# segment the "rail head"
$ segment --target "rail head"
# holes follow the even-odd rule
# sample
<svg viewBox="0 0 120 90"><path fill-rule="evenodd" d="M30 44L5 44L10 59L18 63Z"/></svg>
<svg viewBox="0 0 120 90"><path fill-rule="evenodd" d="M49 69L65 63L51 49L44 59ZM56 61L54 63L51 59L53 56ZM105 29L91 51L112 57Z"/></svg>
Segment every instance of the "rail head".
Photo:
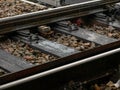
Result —
<svg viewBox="0 0 120 90"><path fill-rule="evenodd" d="M49 9L44 10L40 11L33 12L19 15L9 17L3 18L0 19L0 24L7 21L16 20L24 18L32 17L38 15L46 16L47 14L51 14L61 12L59 11L64 12L71 10L72 8L72 10L75 9L79 9L77 8L81 9L89 7L88 6L92 8L94 6L104 5L107 4L119 2L119 0L113 0L115 1L111 0L92 0L90 1L80 3L74 4L69 5L60 7ZM22 1L26 1L27 2L26 0L22 0Z"/></svg>
<svg viewBox="0 0 120 90"><path fill-rule="evenodd" d="M2 34L18 30L29 28L45 24L47 24L63 20L68 19L74 18L87 15L96 13L101 12L107 10L103 8L106 4L109 4L119 2L119 0L91 0L89 1L68 5L55 8L52 8L34 12L18 15L9 17L1 18L0 19L0 34Z"/></svg>
<svg viewBox="0 0 120 90"><path fill-rule="evenodd" d="M80 60L72 63L61 66L53 69L42 72L28 77L14 81L6 84L4 84L0 86L0 90L2 90L10 88L15 86L20 85L24 83L31 82L29 81L35 80L39 78L41 78L55 73L65 70L75 67L79 65L83 65L82 64L90 62L95 60L98 59L112 55L118 53L120 53L120 48L116 48L118 49L111 50L107 52L102 53L91 57Z"/></svg>

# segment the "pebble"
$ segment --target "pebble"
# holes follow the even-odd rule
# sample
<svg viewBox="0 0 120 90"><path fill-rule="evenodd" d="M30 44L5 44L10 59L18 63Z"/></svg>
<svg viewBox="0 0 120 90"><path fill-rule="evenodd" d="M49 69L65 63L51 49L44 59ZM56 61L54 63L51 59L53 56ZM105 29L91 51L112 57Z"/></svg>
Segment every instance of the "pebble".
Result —
<svg viewBox="0 0 120 90"><path fill-rule="evenodd" d="M85 42L82 40L80 40L74 36L70 35L62 34L63 33L58 33L53 31L53 33L49 35L45 36L44 34L43 37L51 41L53 41L64 45L70 47L74 48L80 51L82 51L96 47L96 46L95 42L93 45L93 42Z"/></svg>
<svg viewBox="0 0 120 90"><path fill-rule="evenodd" d="M97 85L99 84L95 84L94 86L95 90L101 90L99 86Z"/></svg>
<svg viewBox="0 0 120 90"><path fill-rule="evenodd" d="M120 39L120 31L115 29L114 27L110 26L104 26L94 25L89 27L85 26L83 26L87 29L85 30L89 30L97 33L103 35L105 35L112 38L119 39Z"/></svg>
<svg viewBox="0 0 120 90"><path fill-rule="evenodd" d="M37 6L39 5L36 5L30 4L20 0L0 0L0 18L8 17L22 14L33 12L45 9L48 7L41 5Z"/></svg>
<svg viewBox="0 0 120 90"><path fill-rule="evenodd" d="M6 72L2 69L0 67L0 76L4 75Z"/></svg>
<svg viewBox="0 0 120 90"><path fill-rule="evenodd" d="M74 81L72 80L70 81L66 84L64 86L65 89L63 90L120 90L120 88L115 88L117 87L113 86L114 83L110 81L106 84L100 84L94 83L96 84L92 83L94 84L90 83L90 86L88 82L86 85L82 84L82 82L78 81ZM111 85L112 83L112 87ZM108 84L109 84L109 85L108 86Z"/></svg>
<svg viewBox="0 0 120 90"><path fill-rule="evenodd" d="M14 41L9 39L7 40L6 40L1 43L0 44L0 48L10 53L15 56L20 57L31 63L35 64L35 66L37 62L37 66L39 62L39 65L45 63L49 62L50 61L56 60L58 58L51 55L43 53L38 50L35 50L30 47L26 44L19 41Z"/></svg>

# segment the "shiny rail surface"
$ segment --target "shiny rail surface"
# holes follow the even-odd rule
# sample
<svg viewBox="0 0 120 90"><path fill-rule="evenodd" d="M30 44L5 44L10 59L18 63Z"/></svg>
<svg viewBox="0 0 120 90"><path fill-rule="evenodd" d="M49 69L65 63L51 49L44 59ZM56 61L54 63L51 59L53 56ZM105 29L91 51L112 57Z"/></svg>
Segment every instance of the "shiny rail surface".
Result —
<svg viewBox="0 0 120 90"><path fill-rule="evenodd" d="M112 50L104 53L93 56L88 58L77 61L69 64L58 67L50 70L39 73L25 78L11 82L0 86L0 89L3 90L11 87L25 83L36 79L41 78L45 76L59 72L67 69L72 68L76 66L81 65L85 63L87 63L93 61L97 59L99 59L103 57L109 56L113 54L118 53L120 52L120 48L119 48Z"/></svg>
<svg viewBox="0 0 120 90"><path fill-rule="evenodd" d="M91 1L75 4L64 6L56 8L54 8L46 10L38 11L31 13L19 15L14 16L10 17L2 18L0 20L0 34L1 34L17 30L22 29L28 28L30 27L34 27L40 25L54 22L58 21L72 18L81 16L95 13L100 12L106 10L101 6L105 6L107 4L119 2L119 0L108 0L110 1L106 0L94 0L92 1Z"/></svg>
<svg viewBox="0 0 120 90"><path fill-rule="evenodd" d="M19 58L12 56L8 53L4 53L0 49L0 67L10 72L2 76L0 76L0 90L11 88L15 86L18 86L25 83L31 82L37 79L40 79L53 74L56 74L65 70L72 69L77 66L82 66L82 64L87 64L90 62L95 62L99 59L106 57L109 57L106 59L108 59L113 56L111 55L118 54L115 56L119 56L120 50L120 40L95 33L95 32L88 31L84 29L80 28L78 30L69 32L70 31L64 31L69 27L65 27L59 26L55 27L56 24L51 22L54 22L61 20L64 20L76 17L78 17L82 16L99 12L106 10L106 9L102 8L108 4L117 2L120 0L113 0L115 1L109 0L110 1L104 0L92 0L92 1L81 3L66 6L40 11L35 12L26 14L18 15L10 17L2 18L0 20L0 34L2 34L17 30L20 30L22 31L20 31L14 32L9 34L5 34L8 35L8 38L14 40L18 41L19 40L26 44L27 44L32 47L31 48L39 50L45 53L47 53L51 55L54 55L61 58L54 61L40 65L36 66L32 65L29 63L25 61L18 60ZM40 33L37 26L44 24L48 24L48 26L50 22L54 27L52 27L52 28L54 32L64 34L71 35L76 37L80 40L82 40L86 42L91 42L95 43L95 47L82 52L72 47L64 45L63 43L59 44L54 41L50 40L46 37L42 36L42 33ZM73 52L68 52L66 53L64 52L64 48L65 48L69 51L69 50L73 50ZM23 32L21 29L25 29L26 27L29 31L29 34L28 32L23 30ZM116 57L116 62L113 64L119 63L118 59ZM53 46L59 46L62 48L55 47ZM10 59L5 57L8 55ZM104 24L101 23L101 26L105 25ZM13 37L10 37L9 36L10 35L11 36L12 33ZM119 27L114 27L117 28L119 31ZM36 33L33 32L35 29ZM34 27L36 28L30 28L30 27ZM114 62L112 58L112 62ZM9 61L12 60L13 58L13 61ZM40 35L39 37L37 36ZM50 45L51 42L51 47Z"/></svg>

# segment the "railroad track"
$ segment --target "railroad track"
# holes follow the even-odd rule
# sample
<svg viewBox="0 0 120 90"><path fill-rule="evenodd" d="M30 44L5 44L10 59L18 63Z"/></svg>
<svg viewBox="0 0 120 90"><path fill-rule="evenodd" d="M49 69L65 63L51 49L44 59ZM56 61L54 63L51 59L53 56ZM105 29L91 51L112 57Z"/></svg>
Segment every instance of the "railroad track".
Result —
<svg viewBox="0 0 120 90"><path fill-rule="evenodd" d="M113 81L115 83L112 83L108 84L113 86L112 87L107 85L107 87L111 89L113 88L115 89L114 85L112 85L116 83L119 78L119 68L118 66L119 62L119 58L118 60L117 58L115 63L113 60L116 56L117 54L119 57L119 53L118 53L120 49L114 49L116 50L112 50L89 58L83 59L79 61L65 65L59 67L46 71L30 76L19 80L2 85L1 84L1 89L6 90L13 89L17 90L18 88L21 89L25 89L23 88L30 89L39 89L37 88L44 90L44 89L57 90L65 90L67 87L67 90L69 90L69 88L73 88L71 89L73 90L75 87L76 89L81 87L81 86L88 89L91 89L87 87L91 87L92 90L97 89L95 88L90 86L98 85L96 86L99 88L103 87L98 86L99 85L101 84L105 86L104 88L106 87L106 83ZM69 82L72 82L71 81L76 83L74 84L75 83L69 85ZM110 54L111 56L111 57L109 56ZM102 62L101 60L102 58ZM47 81L47 85L46 83ZM119 88L117 89L119 90ZM95 67L97 68L94 68ZM77 85L77 88L76 87Z"/></svg>
<svg viewBox="0 0 120 90"><path fill-rule="evenodd" d="M34 28L18 31L7 34L2 37L1 36L1 40L0 49L1 47L0 54L0 63L1 61L0 66L1 67L9 73L2 76L1 77L1 84L4 83L8 82L12 80L17 80L15 79L19 78L39 72L65 64L73 62L77 60L101 53L110 50L117 48L119 48L120 43L119 38L120 40L119 28L113 27L100 22L94 21L93 25L90 24L93 30L84 27L87 27L83 24L82 27L78 26L73 26L78 28L74 30L71 30L69 25L68 21L62 21L60 22L55 23L48 25L50 26L42 26ZM99 30L103 31L100 29L103 28L107 27L107 31L105 28L105 30L108 34L103 34L96 32L92 26L94 26L97 25ZM72 20L68 20L73 24L75 24L76 23L72 23ZM16 78L9 78L11 77L15 76L14 77ZM110 32L110 38L108 35ZM116 32L116 38L114 35ZM19 75L15 75L19 73L20 71Z"/></svg>
<svg viewBox="0 0 120 90"><path fill-rule="evenodd" d="M115 1L111 0L107 1L99 0L93 0L95 1L90 1L82 3L75 4L66 6L58 7L50 9L49 8L45 10L36 9L33 13L33 11L29 11L28 14L26 11L23 15L23 13L19 15L19 14L14 16L1 18L0 20L0 24L1 30L0 29L1 34L4 33L17 30L22 29L33 27L40 25L46 24L49 23L56 22L62 20L68 19L76 17L78 17L91 14L107 10L103 7L107 4L119 2L119 0L113 0ZM37 7L41 7L41 6L34 4L32 4L35 8L35 6ZM24 0L21 1L28 3L28 1ZM30 8L25 8L28 9ZM89 11L90 8L90 13ZM41 8L43 9L44 9L44 8ZM43 7L45 6L42 6Z"/></svg>
<svg viewBox="0 0 120 90"><path fill-rule="evenodd" d="M103 53L112 52L111 54L111 58L108 57L109 55L104 59L103 60L104 65L100 66L100 60L96 57L95 64L99 66L95 67L99 69L101 68L106 70L100 70L96 76L92 75L93 79L89 80L87 76L86 75L83 81L86 79L88 81L86 85L90 82L96 80L113 75L113 73L119 73L119 71L118 67L120 63L118 58L116 58L115 62L113 62L113 60L112 56L114 57L119 57L120 35L120 27L112 26L105 22L101 22L97 19L92 17L92 21L90 19L90 22L91 23L82 22L82 19L86 18L89 20L88 18L91 18L91 16L81 17L77 18L69 17L74 19L68 19L67 17L63 18L60 19L64 21L62 21L51 23L52 22L44 23L40 23L38 18L35 17L37 17L37 15L41 15L36 12L34 13L28 14L9 17L0 19L2 23L0 25L1 25L1 29L0 34L1 32L0 43L0 83L2 86L1 90L5 88L8 82L8 87L9 89L9 84L10 82L10 87L14 85L14 82L11 85L11 82L16 80L24 78L34 74L41 73L45 71L59 67L63 68L61 67L67 64L71 68L75 61L76 63L84 61L85 58L87 58L86 60L95 55L100 55L100 58L105 58L103 57L105 56L100 54ZM69 82L70 78L76 76L72 75L64 82L68 81L66 84L62 86L60 90L68 90L73 86L68 87ZM19 22L19 28L19 29L23 29L17 31L13 28L18 27L16 22ZM75 7L71 5L65 8L75 8L75 9L80 5L75 5ZM76 83L81 82L79 81L72 81L74 87L76 87ZM83 76L85 73L78 72L77 74ZM56 10L62 10L63 7L59 8L54 9ZM21 19L21 17L23 18L28 17L26 22L25 19ZM21 26L21 22L25 22L26 23ZM16 84L23 83L25 79L21 82L16 83ZM61 71L65 69L60 69L60 73L64 73ZM50 13L50 11L45 10L45 12ZM54 14L51 14L53 19L53 16L55 20ZM52 81L48 79L49 84ZM100 6L106 3L107 2L100 4ZM11 23L7 23L10 19ZM86 71L87 69L86 68L82 71ZM31 20L31 22L29 22L28 18ZM35 18L37 19L33 21L32 20ZM95 59L90 59L90 61L94 60ZM111 67L111 63L114 63L112 66ZM67 73L69 70L64 71ZM98 12L98 7L96 11ZM31 15L33 15L32 18L31 19ZM15 22L15 27L13 26L14 24ZM37 26L40 24L42 26ZM113 52L114 50L115 48L115 53ZM110 58L110 64L109 62L108 58L109 60ZM71 74L73 70L69 73ZM110 73L108 74L106 76L106 73ZM47 25L42 25L42 24L46 24ZM11 33L6 33L6 32L10 32ZM4 19L5 21L6 23L4 23ZM9 30L7 29L5 28L9 28ZM80 66L80 70L82 70L81 68ZM93 66L92 68L89 69L92 70ZM91 72L96 73L96 69L95 72ZM46 16L48 15L50 17L47 13ZM44 22L44 19L43 21L40 22ZM9 26L10 24L10 27L6 27ZM87 74L89 74L88 71ZM86 3L89 4L91 3ZM15 20L18 19L17 21ZM66 19L68 20L63 20ZM12 30L13 32L10 31ZM86 67L87 63L85 66ZM90 66L91 67L91 63Z"/></svg>

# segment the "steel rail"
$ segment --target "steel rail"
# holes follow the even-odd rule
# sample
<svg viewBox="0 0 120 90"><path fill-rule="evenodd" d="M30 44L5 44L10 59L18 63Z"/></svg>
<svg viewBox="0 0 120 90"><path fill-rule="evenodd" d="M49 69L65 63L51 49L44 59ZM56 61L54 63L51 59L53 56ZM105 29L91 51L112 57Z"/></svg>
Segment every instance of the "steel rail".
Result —
<svg viewBox="0 0 120 90"><path fill-rule="evenodd" d="M102 1L100 0L93 0L95 1L90 1L76 4L69 5L55 8L48 9L40 11L38 11L30 13L23 14L9 17L2 18L1 17L0 22L3 22L11 20L15 20L29 17L33 17L31 16L42 14L44 17L44 14L46 14L49 13L47 14L52 13L58 13L58 11L64 11L62 10L66 11L64 10L70 10L74 8L74 9L78 9L77 8L82 6L83 8L83 6L86 7L88 7L83 5L89 4L89 5L93 3L100 2Z"/></svg>
<svg viewBox="0 0 120 90"><path fill-rule="evenodd" d="M58 21L72 18L86 15L95 13L100 12L106 10L101 7L102 6L103 6L107 4L119 2L119 0L93 0L85 2L69 5L55 8L39 11L30 13L19 15L3 18L0 18L0 34L2 34L8 32L14 31L16 30L28 28L40 25L54 22Z"/></svg>
<svg viewBox="0 0 120 90"><path fill-rule="evenodd" d="M53 69L42 72L28 77L18 80L5 84L4 84L0 86L0 90L3 90L14 86L29 82L33 80L35 80L39 78L41 78L45 76L53 74L58 72L72 68L80 65L86 63L93 61L97 59L99 59L110 55L115 54L120 52L120 48L116 48L118 49L111 50L107 52L105 52L101 54L96 55L88 58L77 61L69 64L58 67Z"/></svg>

